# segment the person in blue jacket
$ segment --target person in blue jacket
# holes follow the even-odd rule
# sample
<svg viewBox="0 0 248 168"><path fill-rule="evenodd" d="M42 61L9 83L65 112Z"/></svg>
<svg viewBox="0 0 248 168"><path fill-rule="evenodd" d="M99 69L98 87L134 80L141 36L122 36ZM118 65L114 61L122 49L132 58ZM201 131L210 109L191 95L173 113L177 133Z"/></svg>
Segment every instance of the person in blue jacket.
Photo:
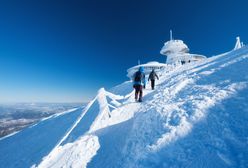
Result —
<svg viewBox="0 0 248 168"><path fill-rule="evenodd" d="M145 78L144 67L140 67L138 71L134 73L136 74L133 75L133 86L135 90L135 101L143 102L142 101L143 92L143 88L145 85Z"/></svg>

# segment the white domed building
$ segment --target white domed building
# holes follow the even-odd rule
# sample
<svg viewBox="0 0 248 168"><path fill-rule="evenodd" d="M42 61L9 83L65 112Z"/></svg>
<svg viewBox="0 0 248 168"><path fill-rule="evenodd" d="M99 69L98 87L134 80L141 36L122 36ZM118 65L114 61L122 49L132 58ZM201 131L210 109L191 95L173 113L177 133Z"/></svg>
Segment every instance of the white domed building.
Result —
<svg viewBox="0 0 248 168"><path fill-rule="evenodd" d="M181 64L188 63L205 59L206 57L202 55L196 54L191 54L190 55L188 46L181 40L173 40L172 35L172 30L170 33L170 41L167 41L164 45L160 52L162 55L166 55L167 57L166 63L160 63L155 61L149 62L145 64L139 64L128 69L127 72L128 72L127 76L131 79L132 79L133 75L137 70L138 72L139 67L144 67L145 74L148 75L153 69L160 75L161 70L167 69L165 70L169 71L172 70L176 64Z"/></svg>
<svg viewBox="0 0 248 168"><path fill-rule="evenodd" d="M153 62L149 62L145 64L140 64L135 66L128 69L127 72L128 72L127 77L132 78L136 71L138 71L140 67L143 67L144 68L144 72L147 76L153 69L157 72L158 72L165 68L167 65L163 63L155 62L157 61L151 61Z"/></svg>
<svg viewBox="0 0 248 168"><path fill-rule="evenodd" d="M181 64L188 63L205 59L207 57L202 55L196 54L191 54L189 53L189 49L187 45L181 40L174 40L172 37L172 31L170 31L170 41L167 41L162 48L160 52L163 55L167 56L166 64L176 64L180 63Z"/></svg>

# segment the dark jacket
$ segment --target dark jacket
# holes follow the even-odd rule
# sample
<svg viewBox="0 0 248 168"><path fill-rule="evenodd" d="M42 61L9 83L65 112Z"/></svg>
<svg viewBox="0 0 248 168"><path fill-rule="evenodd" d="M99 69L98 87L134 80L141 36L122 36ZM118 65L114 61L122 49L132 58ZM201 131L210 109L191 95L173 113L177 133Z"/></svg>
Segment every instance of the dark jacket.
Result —
<svg viewBox="0 0 248 168"><path fill-rule="evenodd" d="M157 74L156 74L154 70L149 74L149 76L148 80L155 80L155 78L159 79Z"/></svg>
<svg viewBox="0 0 248 168"><path fill-rule="evenodd" d="M143 71L140 70L136 72L133 77L133 85L143 85L144 87L145 83L145 75ZM138 80L134 79L138 76L141 76L139 78L141 79Z"/></svg>

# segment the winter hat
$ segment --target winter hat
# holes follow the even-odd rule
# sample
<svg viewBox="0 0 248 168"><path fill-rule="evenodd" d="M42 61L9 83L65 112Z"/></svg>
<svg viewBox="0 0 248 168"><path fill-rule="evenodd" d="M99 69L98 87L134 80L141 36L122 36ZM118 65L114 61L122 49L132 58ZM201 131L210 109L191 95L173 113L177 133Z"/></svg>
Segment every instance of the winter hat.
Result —
<svg viewBox="0 0 248 168"><path fill-rule="evenodd" d="M144 72L144 67L140 66L142 67L139 67L139 71L142 72Z"/></svg>

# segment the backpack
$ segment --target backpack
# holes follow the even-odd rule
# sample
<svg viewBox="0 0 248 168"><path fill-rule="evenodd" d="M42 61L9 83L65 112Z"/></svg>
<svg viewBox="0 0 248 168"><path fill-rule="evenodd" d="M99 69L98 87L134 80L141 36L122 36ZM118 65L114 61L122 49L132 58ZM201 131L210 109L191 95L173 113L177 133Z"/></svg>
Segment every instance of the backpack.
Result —
<svg viewBox="0 0 248 168"><path fill-rule="evenodd" d="M155 80L156 76L158 78L156 73L153 71L152 71L149 76L149 79L154 80Z"/></svg>
<svg viewBox="0 0 248 168"><path fill-rule="evenodd" d="M135 82L141 82L142 78L142 74L139 70L138 72L136 72L134 79Z"/></svg>

